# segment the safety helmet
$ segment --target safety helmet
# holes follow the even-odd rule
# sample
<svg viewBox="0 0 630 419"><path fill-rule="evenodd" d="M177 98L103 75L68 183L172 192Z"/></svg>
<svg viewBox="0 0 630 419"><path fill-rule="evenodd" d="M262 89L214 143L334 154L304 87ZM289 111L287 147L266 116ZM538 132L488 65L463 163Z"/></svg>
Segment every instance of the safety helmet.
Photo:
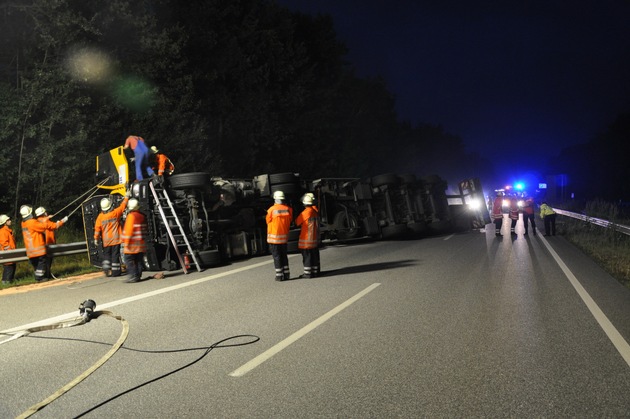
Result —
<svg viewBox="0 0 630 419"><path fill-rule="evenodd" d="M35 216L39 217L40 216L44 215L46 213L46 209L43 207L38 207L35 211Z"/></svg>
<svg viewBox="0 0 630 419"><path fill-rule="evenodd" d="M127 207L129 211L133 211L138 209L139 207L139 201L135 198L131 198L128 202Z"/></svg>
<svg viewBox="0 0 630 419"><path fill-rule="evenodd" d="M305 205L313 205L314 203L314 195L310 193L306 193L302 198L302 204Z"/></svg>
<svg viewBox="0 0 630 419"><path fill-rule="evenodd" d="M276 200L285 200L285 196L283 191L275 191L273 195L273 199Z"/></svg>
<svg viewBox="0 0 630 419"><path fill-rule="evenodd" d="M156 146L151 146L150 149L153 154L157 154L159 151Z"/></svg>
<svg viewBox="0 0 630 419"><path fill-rule="evenodd" d="M22 205L20 209L20 213L23 218L26 218L32 215L32 207L31 207L27 205Z"/></svg>
<svg viewBox="0 0 630 419"><path fill-rule="evenodd" d="M100 202L100 206L102 211L108 211L112 206L112 201L108 198L102 198Z"/></svg>
<svg viewBox="0 0 630 419"><path fill-rule="evenodd" d="M10 219L10 217L4 214L3 214L1 215L0 216L0 225L4 225L6 222L6 221Z"/></svg>

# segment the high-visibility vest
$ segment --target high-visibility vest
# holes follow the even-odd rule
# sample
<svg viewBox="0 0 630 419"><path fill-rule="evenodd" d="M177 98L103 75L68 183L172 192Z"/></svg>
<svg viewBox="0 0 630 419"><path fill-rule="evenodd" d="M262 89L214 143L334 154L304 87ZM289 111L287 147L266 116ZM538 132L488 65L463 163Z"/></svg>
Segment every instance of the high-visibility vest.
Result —
<svg viewBox="0 0 630 419"><path fill-rule="evenodd" d="M50 227L43 224L34 218L27 219L21 223L25 247L28 259L46 255L46 247L45 234L47 229L56 229L61 226L61 222L51 223L54 224Z"/></svg>
<svg viewBox="0 0 630 419"><path fill-rule="evenodd" d="M540 208L540 217L543 218L548 215L551 215L556 214L554 210L548 205L546 204L542 204Z"/></svg>
<svg viewBox="0 0 630 419"><path fill-rule="evenodd" d="M126 197L119 206L113 210L105 213L101 212L97 217L94 230L94 239L98 240L102 237L103 246L108 247L120 245L122 241L121 236L122 228L120 220L128 202L128 198Z"/></svg>
<svg viewBox="0 0 630 419"><path fill-rule="evenodd" d="M161 176L165 173L169 175L173 174L175 168L173 164L167 156L161 153L156 154L157 163L157 167L152 168Z"/></svg>
<svg viewBox="0 0 630 419"><path fill-rule="evenodd" d="M124 244L123 254L132 254L145 253L146 250L145 237L147 229L146 226L145 217L140 211L131 211L127 215L123 229L122 236L122 240Z"/></svg>
<svg viewBox="0 0 630 419"><path fill-rule="evenodd" d="M9 226L5 225L0 229L0 250L12 250L16 249L14 237L12 229ZM12 265L16 263L11 262L10 263L6 263L6 265Z"/></svg>
<svg viewBox="0 0 630 419"><path fill-rule="evenodd" d="M55 231L55 226L58 222L60 225L64 225L62 221L54 222L50 221L50 216L41 216L36 219L41 223L44 224L47 228L45 235L45 241L47 245L56 244Z"/></svg>
<svg viewBox="0 0 630 419"><path fill-rule="evenodd" d="M503 218L503 212L502 208L503 202L503 197L501 196L497 196L494 201L492 207L492 213L491 215L494 220Z"/></svg>
<svg viewBox="0 0 630 419"><path fill-rule="evenodd" d="M298 249L310 249L317 248L319 243L319 215L315 207L308 205L296 219L295 224L302 227L301 228L298 244Z"/></svg>
<svg viewBox="0 0 630 419"><path fill-rule="evenodd" d="M275 204L268 209L266 217L267 229L267 242L270 244L284 244L288 242L288 238L292 216L292 208L285 204Z"/></svg>

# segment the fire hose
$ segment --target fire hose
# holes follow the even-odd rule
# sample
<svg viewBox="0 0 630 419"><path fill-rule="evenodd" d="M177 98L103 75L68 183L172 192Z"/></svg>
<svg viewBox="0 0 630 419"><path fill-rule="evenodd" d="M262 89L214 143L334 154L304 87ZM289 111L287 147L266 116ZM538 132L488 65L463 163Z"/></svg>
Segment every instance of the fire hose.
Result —
<svg viewBox="0 0 630 419"><path fill-rule="evenodd" d="M2 334L12 334L12 337L1 342L3 344L10 341L33 333L50 330L72 327L82 325L102 315L108 316L120 321L123 327L121 334L117 341L107 353L88 369L45 399L29 408L18 416L18 418L25 418L29 417L67 392L81 382L112 357L125 341L129 332L129 326L127 321L123 318L109 311L94 311L96 307L96 303L92 300L87 300L79 305L79 316L70 320L9 332L2 332Z"/></svg>

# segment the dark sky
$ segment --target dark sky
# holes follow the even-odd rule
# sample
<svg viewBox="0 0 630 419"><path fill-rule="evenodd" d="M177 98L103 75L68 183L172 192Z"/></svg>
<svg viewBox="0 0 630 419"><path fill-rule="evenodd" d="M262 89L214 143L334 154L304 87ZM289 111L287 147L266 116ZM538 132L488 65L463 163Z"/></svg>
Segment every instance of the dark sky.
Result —
<svg viewBox="0 0 630 419"><path fill-rule="evenodd" d="M603 130L622 112L630 112L630 0L570 0L554 1L502 0L498 1L408 0L277 0L290 9L308 14L324 13L333 16L338 37L349 49L348 59L355 65L360 77L383 75L390 91L395 95L400 118L415 123L441 124L448 132L461 136L469 151L475 151L497 163L498 169L504 171L521 171L539 167L549 155L557 154L562 147L587 141Z"/></svg>

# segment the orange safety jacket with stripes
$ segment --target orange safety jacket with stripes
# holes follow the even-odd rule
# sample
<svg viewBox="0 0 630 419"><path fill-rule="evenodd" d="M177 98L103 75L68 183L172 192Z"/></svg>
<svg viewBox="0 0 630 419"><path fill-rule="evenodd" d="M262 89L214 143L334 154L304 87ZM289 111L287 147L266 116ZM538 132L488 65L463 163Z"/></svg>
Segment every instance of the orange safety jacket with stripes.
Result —
<svg viewBox="0 0 630 419"><path fill-rule="evenodd" d="M109 247L119 245L122 243L121 236L122 228L120 220L127 206L128 199L126 196L119 206L113 210L105 213L101 212L97 217L94 230L94 240L99 240L102 234L103 247Z"/></svg>
<svg viewBox="0 0 630 419"><path fill-rule="evenodd" d="M12 250L16 249L14 237L12 229L9 226L5 225L0 228L0 250ZM7 265L11 265L16 264L13 262L4 264Z"/></svg>
<svg viewBox="0 0 630 419"><path fill-rule="evenodd" d="M138 211L132 211L127 214L122 234L122 240L124 245L123 254L132 254L145 253L146 249L146 246L144 238L147 230L144 214Z"/></svg>
<svg viewBox="0 0 630 419"><path fill-rule="evenodd" d="M504 197L500 196L499 196L495 198L495 199L492 206L492 211L491 215L493 220L502 219L503 217L503 212L502 208L503 202Z"/></svg>
<svg viewBox="0 0 630 419"><path fill-rule="evenodd" d="M266 215L267 231L267 242L270 244L286 244L288 241L290 226L293 216L292 208L285 204L275 204L269 208Z"/></svg>
<svg viewBox="0 0 630 419"><path fill-rule="evenodd" d="M301 226L301 229L298 244L298 249L312 249L318 247L319 239L319 215L315 206L307 206L301 214L296 218L295 223L297 226Z"/></svg>
<svg viewBox="0 0 630 419"><path fill-rule="evenodd" d="M30 218L21 223L26 253L28 258L33 258L46 255L46 240L45 235L47 230L60 228L59 227L64 224L60 221L53 223L49 226L45 225L36 219L34 218Z"/></svg>
<svg viewBox="0 0 630 419"><path fill-rule="evenodd" d="M53 226L57 223L50 221L50 216L41 216L36 219L43 224L49 229L46 230L45 237L45 241L47 245L54 244L56 244L56 240L55 233ZM60 220L59 222L63 225L63 224Z"/></svg>
<svg viewBox="0 0 630 419"><path fill-rule="evenodd" d="M165 155L161 153L157 153L156 156L157 163L157 167L153 167L154 171L158 173L161 177L166 172L167 175L172 175L175 169L174 165L169 158Z"/></svg>

